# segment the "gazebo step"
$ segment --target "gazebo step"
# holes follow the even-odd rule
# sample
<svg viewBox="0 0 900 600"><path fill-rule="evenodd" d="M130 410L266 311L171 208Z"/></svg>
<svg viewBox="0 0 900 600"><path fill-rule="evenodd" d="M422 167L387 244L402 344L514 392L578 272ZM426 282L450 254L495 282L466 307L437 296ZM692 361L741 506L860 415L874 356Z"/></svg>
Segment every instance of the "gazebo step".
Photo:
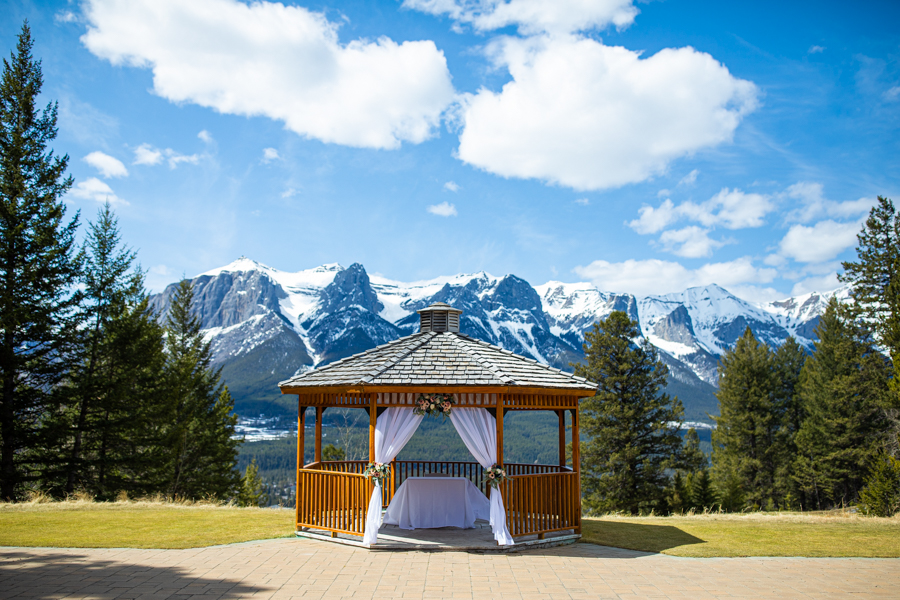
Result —
<svg viewBox="0 0 900 600"><path fill-rule="evenodd" d="M537 539L536 535L517 538L514 546L498 546L492 535L490 527L485 524L467 530L449 527L436 529L403 530L393 526L385 526L380 530L377 544L367 547L360 537L341 534L334 538L328 531L307 530L295 532L298 537L302 537L374 550L399 551L442 551L484 553L505 553L553 547L574 543L582 536L568 531L547 533L545 539Z"/></svg>

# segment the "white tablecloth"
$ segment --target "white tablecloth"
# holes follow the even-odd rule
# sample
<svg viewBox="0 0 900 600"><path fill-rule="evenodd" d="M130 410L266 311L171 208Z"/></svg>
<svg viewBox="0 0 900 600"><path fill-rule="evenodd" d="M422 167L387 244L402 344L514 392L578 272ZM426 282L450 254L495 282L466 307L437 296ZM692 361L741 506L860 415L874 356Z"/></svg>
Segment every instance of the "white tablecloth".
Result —
<svg viewBox="0 0 900 600"><path fill-rule="evenodd" d="M418 528L436 528L452 526L462 528L472 528L476 519L490 520L490 502L484 494L466 478L458 477L412 477L405 480L395 494L384 516L383 523L397 525L403 529L412 530Z"/></svg>

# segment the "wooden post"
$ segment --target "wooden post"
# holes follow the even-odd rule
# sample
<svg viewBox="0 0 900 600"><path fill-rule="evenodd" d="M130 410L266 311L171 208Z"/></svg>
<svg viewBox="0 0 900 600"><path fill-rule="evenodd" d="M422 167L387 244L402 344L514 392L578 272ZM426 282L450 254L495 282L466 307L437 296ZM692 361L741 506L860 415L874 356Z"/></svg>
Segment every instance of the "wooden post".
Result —
<svg viewBox="0 0 900 600"><path fill-rule="evenodd" d="M567 463L566 458L566 447L565 424L565 410L559 410L557 411L559 422L559 467L565 467Z"/></svg>
<svg viewBox="0 0 900 600"><path fill-rule="evenodd" d="M295 526L299 526L300 516L300 501L301 497L300 480L300 471L303 467L304 463L305 431L305 415L306 407L301 405L301 396L298 395L298 422L297 439L298 443L297 456L296 488L295 511Z"/></svg>
<svg viewBox="0 0 900 600"><path fill-rule="evenodd" d="M497 397L496 416L497 438L497 465L502 466L504 461L503 454L503 406L504 396L498 393Z"/></svg>
<svg viewBox="0 0 900 600"><path fill-rule="evenodd" d="M372 393L370 399L370 403L369 414L370 418L369 433L369 462L374 463L376 459L375 448L375 435L377 416L377 393ZM374 491L375 487L374 482L370 482L369 489L370 494Z"/></svg>
<svg viewBox="0 0 900 600"><path fill-rule="evenodd" d="M314 462L322 462L322 424L324 407L318 405L316 408L315 435Z"/></svg>
<svg viewBox="0 0 900 600"><path fill-rule="evenodd" d="M577 475L576 486L576 501L575 512L577 525L575 529L575 534L581 534L581 476L579 425L579 411L577 408L572 411L572 439L573 449L572 453L573 463L573 469Z"/></svg>

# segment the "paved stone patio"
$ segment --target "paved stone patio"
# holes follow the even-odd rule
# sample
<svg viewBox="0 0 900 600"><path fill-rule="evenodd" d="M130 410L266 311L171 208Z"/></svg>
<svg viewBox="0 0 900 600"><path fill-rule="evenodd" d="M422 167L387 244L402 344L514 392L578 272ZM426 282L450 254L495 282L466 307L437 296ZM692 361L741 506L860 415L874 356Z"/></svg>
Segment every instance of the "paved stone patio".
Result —
<svg viewBox="0 0 900 600"><path fill-rule="evenodd" d="M208 548L180 550L0 548L0 598L153 599L412 598L583 599L678 598L777 598L781 600L816 598L900 598L900 559L684 559L583 544L511 554L469 554L457 552L394 552L374 551L306 539L284 539Z"/></svg>

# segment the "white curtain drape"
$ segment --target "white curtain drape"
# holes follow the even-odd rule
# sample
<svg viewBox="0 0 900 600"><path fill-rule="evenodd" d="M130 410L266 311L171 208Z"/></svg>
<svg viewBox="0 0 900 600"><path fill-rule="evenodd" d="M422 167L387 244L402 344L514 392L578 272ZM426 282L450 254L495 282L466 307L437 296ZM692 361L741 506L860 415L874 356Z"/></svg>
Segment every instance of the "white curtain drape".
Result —
<svg viewBox="0 0 900 600"><path fill-rule="evenodd" d="M408 442L411 438L423 419L423 415L414 415L413 408L395 407L389 407L377 418L375 432L375 462L384 464L391 462ZM378 530L382 523L382 491L380 481L373 491L368 507L363 539L363 543L370 545L376 543Z"/></svg>
<svg viewBox="0 0 900 600"><path fill-rule="evenodd" d="M451 421L470 452L483 468L490 469L497 461L497 451L496 420L485 408L453 408L450 415ZM500 490L496 488L491 488L490 497L490 522L495 540L501 545L513 545L514 543L507 526L505 508Z"/></svg>

